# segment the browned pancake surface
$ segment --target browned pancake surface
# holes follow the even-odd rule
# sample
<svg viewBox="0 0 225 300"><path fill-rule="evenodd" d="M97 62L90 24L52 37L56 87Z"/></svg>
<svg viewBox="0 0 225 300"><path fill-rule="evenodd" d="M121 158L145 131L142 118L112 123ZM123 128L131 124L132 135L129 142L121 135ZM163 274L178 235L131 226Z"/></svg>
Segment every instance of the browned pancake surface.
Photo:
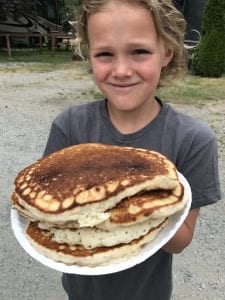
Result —
<svg viewBox="0 0 225 300"><path fill-rule="evenodd" d="M177 188L173 190L158 190L146 191L145 193L132 196L127 198L123 200L114 208L110 210L110 222L115 223L122 224L129 223L133 223L137 221L139 217L146 217L151 216L154 212L160 208L165 207L173 206L182 200L184 192L184 187L180 183Z"/></svg>
<svg viewBox="0 0 225 300"><path fill-rule="evenodd" d="M98 144L81 144L75 146L69 147L54 153L38 161L20 172L15 181L15 190L18 196L27 203L36 207L41 210L50 212L59 213L67 209L95 201L101 201L120 192L129 187L154 178L158 175L164 175L176 180L176 171L174 165L163 156L156 152L141 149L137 149L126 147L113 146ZM86 195L87 191L92 191Z"/></svg>

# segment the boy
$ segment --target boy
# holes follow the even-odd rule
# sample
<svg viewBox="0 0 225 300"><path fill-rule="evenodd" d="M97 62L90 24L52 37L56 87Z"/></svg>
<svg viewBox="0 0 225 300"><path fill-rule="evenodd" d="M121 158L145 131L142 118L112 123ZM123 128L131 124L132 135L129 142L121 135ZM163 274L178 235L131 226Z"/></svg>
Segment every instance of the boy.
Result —
<svg viewBox="0 0 225 300"><path fill-rule="evenodd" d="M108 275L96 276L81 276L69 274L63 274L63 285L70 299L79 300L108 300L112 299L121 300L163 300L170 299L172 288L172 254L180 252L189 245L193 237L196 222L200 207L213 203L220 199L217 157L217 147L214 133L203 123L175 111L155 96L158 86L168 79L178 78L185 69L186 63L185 50L183 46L183 40L185 24L181 14L174 7L171 1L165 0L113 0L91 0L83 2L78 29L80 40L87 45L92 70L95 82L106 99L87 104L71 107L60 114L53 123L45 151L45 155L73 144L92 142L147 148L161 152L174 162L177 168L188 180L191 186L193 195L192 207L185 221L175 235L161 250L144 262L134 267L124 271Z"/></svg>

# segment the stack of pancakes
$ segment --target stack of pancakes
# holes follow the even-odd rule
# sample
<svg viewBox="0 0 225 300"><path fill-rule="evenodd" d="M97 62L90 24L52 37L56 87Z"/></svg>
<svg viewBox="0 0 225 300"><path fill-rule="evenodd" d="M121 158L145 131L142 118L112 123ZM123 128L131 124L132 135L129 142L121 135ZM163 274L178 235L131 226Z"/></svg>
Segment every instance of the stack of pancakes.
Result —
<svg viewBox="0 0 225 300"><path fill-rule="evenodd" d="M41 159L21 171L15 179L15 190L12 197L13 208L30 221L26 231L27 237L35 249L43 255L56 261L60 261L68 265L74 264L89 266L96 266L117 263L137 254L144 244L148 243L156 237L160 230L167 225L168 217L184 208L187 201L187 195L182 184L179 182L175 166L172 162L158 152L135 148L91 143L76 145L63 149Z"/></svg>

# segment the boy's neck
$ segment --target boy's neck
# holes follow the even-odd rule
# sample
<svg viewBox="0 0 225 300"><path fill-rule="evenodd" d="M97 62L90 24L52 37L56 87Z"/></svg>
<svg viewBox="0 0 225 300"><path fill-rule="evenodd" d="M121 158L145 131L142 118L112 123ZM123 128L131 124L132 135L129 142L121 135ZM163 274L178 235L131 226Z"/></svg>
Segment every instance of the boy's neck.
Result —
<svg viewBox="0 0 225 300"><path fill-rule="evenodd" d="M131 134L136 132L140 130L150 123L159 113L161 109L161 107L160 103L156 100L154 100L154 101L151 105L151 107L147 110L145 109L141 111L133 111L135 112L127 111L119 111L115 110L107 101L107 107L108 113L110 120L115 128L121 133L124 134Z"/></svg>

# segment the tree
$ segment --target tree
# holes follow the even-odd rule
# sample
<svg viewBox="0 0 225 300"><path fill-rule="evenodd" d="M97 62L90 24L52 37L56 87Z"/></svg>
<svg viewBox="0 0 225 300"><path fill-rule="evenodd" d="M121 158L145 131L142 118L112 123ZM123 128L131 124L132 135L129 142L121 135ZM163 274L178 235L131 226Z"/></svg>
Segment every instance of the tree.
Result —
<svg viewBox="0 0 225 300"><path fill-rule="evenodd" d="M61 19L62 20L70 20L74 21L75 19L77 8L82 4L82 0L59 0L59 8Z"/></svg>
<svg viewBox="0 0 225 300"><path fill-rule="evenodd" d="M202 35L200 43L198 48L194 55L192 67L195 74L207 77L220 77L225 71L225 13L225 0L207 0L204 14L203 18Z"/></svg>
<svg viewBox="0 0 225 300"><path fill-rule="evenodd" d="M33 15L35 18L37 11L37 6L39 3L39 1L37 0L0 0L0 20L4 20L3 21L7 19L7 17L10 17L16 20L20 17L25 13Z"/></svg>

